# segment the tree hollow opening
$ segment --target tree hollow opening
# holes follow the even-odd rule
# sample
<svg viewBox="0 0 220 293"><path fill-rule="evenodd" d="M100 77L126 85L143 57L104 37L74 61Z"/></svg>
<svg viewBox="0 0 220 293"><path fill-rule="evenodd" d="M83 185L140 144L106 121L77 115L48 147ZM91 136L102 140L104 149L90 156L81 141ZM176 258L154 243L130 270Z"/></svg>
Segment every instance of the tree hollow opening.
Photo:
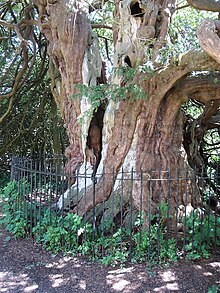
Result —
<svg viewBox="0 0 220 293"><path fill-rule="evenodd" d="M130 58L128 57L130 56L126 56L124 59L124 62L130 67L132 67Z"/></svg>
<svg viewBox="0 0 220 293"><path fill-rule="evenodd" d="M99 164L101 160L102 144L102 138L103 120L106 107L105 103L102 103L98 108L98 109L94 111L93 116L90 123L87 139L86 152L86 158L90 163L93 167L93 175L95 175Z"/></svg>
<svg viewBox="0 0 220 293"><path fill-rule="evenodd" d="M140 7L139 2L135 1L130 4L131 15L134 17L143 17L144 15L144 10Z"/></svg>

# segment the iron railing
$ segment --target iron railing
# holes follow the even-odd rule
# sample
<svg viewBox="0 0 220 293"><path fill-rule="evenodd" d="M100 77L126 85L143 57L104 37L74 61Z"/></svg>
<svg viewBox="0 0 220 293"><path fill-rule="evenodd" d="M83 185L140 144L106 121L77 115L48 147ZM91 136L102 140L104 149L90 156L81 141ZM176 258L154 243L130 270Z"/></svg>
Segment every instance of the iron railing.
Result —
<svg viewBox="0 0 220 293"><path fill-rule="evenodd" d="M95 258L100 257L110 259L112 255L114 260L118 257L119 261L126 258L150 261L155 259L159 261L169 258L187 257L196 258L216 251L220 241L220 222L218 200L216 192L219 188L220 176L216 170L200 171L186 169L184 173L177 167L175 172L168 170L150 170L147 174L143 171L138 173L133 170L126 172L122 170L116 174L114 170L109 174L104 173L93 178L85 171L82 175L78 172L71 177L65 174L65 159L59 158L36 160L14 157L11 166L11 180L16 182L16 196L12 203L12 212L23 216L25 233L35 239L49 249L53 249L65 247L65 251L73 251L77 253L88 253ZM86 207L89 192L92 193L93 203L91 208L79 213L79 204L84 202ZM106 180L111 180L112 184L111 195L107 200L104 193ZM101 201L96 205L97 181L103 188L103 196ZM69 182L75 182L73 187L69 187ZM50 235L48 227L53 227Z"/></svg>

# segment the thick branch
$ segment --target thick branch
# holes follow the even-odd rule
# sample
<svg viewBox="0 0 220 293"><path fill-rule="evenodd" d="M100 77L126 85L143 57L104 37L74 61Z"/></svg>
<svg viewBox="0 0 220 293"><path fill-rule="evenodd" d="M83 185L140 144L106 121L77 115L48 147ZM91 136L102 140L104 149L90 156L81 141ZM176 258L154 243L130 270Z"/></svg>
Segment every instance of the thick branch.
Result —
<svg viewBox="0 0 220 293"><path fill-rule="evenodd" d="M23 53L24 61L23 65L21 69L18 73L15 79L15 81L12 90L7 94L0 96L0 100L4 100L2 99L7 98L14 96L16 92L20 86L20 82L24 74L28 67L28 51L26 46L24 43L23 48Z"/></svg>
<svg viewBox="0 0 220 293"><path fill-rule="evenodd" d="M220 99L220 73L217 73L213 74L204 75L196 76L192 76L188 77L181 82L176 85L175 88L181 95L187 97L188 99L192 99L204 104L209 101L212 100L216 100Z"/></svg>
<svg viewBox="0 0 220 293"><path fill-rule="evenodd" d="M98 28L98 29L101 28L112 30L112 26L107 25L103 24L91 24L91 27L95 29Z"/></svg>
<svg viewBox="0 0 220 293"><path fill-rule="evenodd" d="M195 100L205 105L203 113L195 120L190 115L189 119L186 115L184 130L184 137L183 144L185 149L187 153L189 163L192 167L196 166L201 172L204 159L203 150L203 142L205 133L209 129L218 128L218 124L215 124L216 118L218 114L218 109L220 102L220 73L214 73L216 74L203 75L195 77L189 77L184 80L177 85L174 89L181 95L186 97L186 102L188 98Z"/></svg>
<svg viewBox="0 0 220 293"><path fill-rule="evenodd" d="M154 76L150 79L143 80L143 75L140 76L140 74L136 76L136 83L141 85L148 95L153 99L159 103L169 90L178 82L182 80L193 71L204 71L208 70L215 71L220 71L220 65L213 60L206 54L200 51L190 51L180 57L178 64L172 64L166 68L162 70L156 72ZM158 87L158 84L163 85L162 87Z"/></svg>
<svg viewBox="0 0 220 293"><path fill-rule="evenodd" d="M190 4L189 5L199 10L203 10L216 12L220 12L220 1L218 0L188 0L186 1Z"/></svg>
<svg viewBox="0 0 220 293"><path fill-rule="evenodd" d="M220 63L220 53L219 55L220 49L220 39L218 33L219 21L215 21L211 19L204 19L200 25L197 30L197 35L201 46L206 53L212 58L219 63Z"/></svg>

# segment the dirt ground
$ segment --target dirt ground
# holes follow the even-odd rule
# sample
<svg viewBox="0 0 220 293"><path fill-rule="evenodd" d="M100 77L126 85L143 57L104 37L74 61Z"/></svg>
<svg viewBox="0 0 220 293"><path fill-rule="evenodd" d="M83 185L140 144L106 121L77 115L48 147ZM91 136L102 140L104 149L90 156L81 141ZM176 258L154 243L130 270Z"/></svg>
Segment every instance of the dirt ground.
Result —
<svg viewBox="0 0 220 293"><path fill-rule="evenodd" d="M207 260L192 262L182 261L171 265L167 268L160 269L156 268L149 270L145 264L126 264L124 268L116 267L103 267L97 263L93 263L83 258L65 257L61 255L55 256L42 250L41 247L35 245L31 239L22 239L14 240L7 231L0 228L0 292L38 292L45 293L54 292L65 293L74 292L78 293L85 292L91 293L130 292L142 293L149 292L202 292L206 293L211 286L218 286L220 289L220 254L215 255L211 259ZM216 290L208 292L216 292Z"/></svg>

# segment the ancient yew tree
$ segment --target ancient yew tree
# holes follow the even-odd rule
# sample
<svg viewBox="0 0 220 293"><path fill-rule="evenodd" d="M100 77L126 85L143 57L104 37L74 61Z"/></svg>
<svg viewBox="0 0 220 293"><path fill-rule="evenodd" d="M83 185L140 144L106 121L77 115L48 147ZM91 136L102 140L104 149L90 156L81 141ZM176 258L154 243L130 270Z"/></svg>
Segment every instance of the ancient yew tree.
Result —
<svg viewBox="0 0 220 293"><path fill-rule="evenodd" d="M201 48L197 50L190 49L178 56L168 47L172 42L169 29L175 14L181 8L177 0L114 0L113 23L95 23L95 14L111 1L36 0L23 3L23 18L19 20L14 19L12 10L17 1L7 1L1 12L1 25L17 36L19 54L23 54L23 68L18 73L11 91L16 91L22 82L31 60L30 54L31 48L38 48L36 34L42 34L46 39L50 65L48 72L51 82L51 91L64 121L69 139L69 144L65 153L67 158L66 173L71 177L69 181L71 187L58 203L59 208L77 190L79 202L77 212L82 214L101 202L106 201L122 187L113 183L119 173L134 170L136 178L142 178L141 182L145 182L141 188L143 210L147 212L150 204L153 211L158 207L158 189L163 203L168 199L167 183L156 182L149 187L148 177L166 178L168 172L170 177L180 176L185 176L187 169L189 174L189 184L178 185L179 192L178 204L174 195L177 185L174 180L168 188L172 206L191 203L196 191L195 183L190 184L190 171L202 172L204 160L202 146L204 135L210 129L219 129L220 77L220 22L215 12L220 12L220 1L210 0L188 0L186 4L199 10L213 11L213 17L198 23L197 35ZM104 63L101 56L97 29L102 29L102 39L105 31L112 35L114 52L111 62ZM203 110L197 119L190 120L181 107L190 100L196 102ZM123 187L131 192L136 210L140 208L140 190L139 181L135 181L131 187L129 183ZM75 182L74 174L85 173L91 176L86 183ZM1 95L1 99L7 99L12 93ZM79 196L86 190L86 201ZM94 181L95 180L95 199L93 195ZM162 55L169 50L166 59ZM12 13L9 18L6 13Z"/></svg>

